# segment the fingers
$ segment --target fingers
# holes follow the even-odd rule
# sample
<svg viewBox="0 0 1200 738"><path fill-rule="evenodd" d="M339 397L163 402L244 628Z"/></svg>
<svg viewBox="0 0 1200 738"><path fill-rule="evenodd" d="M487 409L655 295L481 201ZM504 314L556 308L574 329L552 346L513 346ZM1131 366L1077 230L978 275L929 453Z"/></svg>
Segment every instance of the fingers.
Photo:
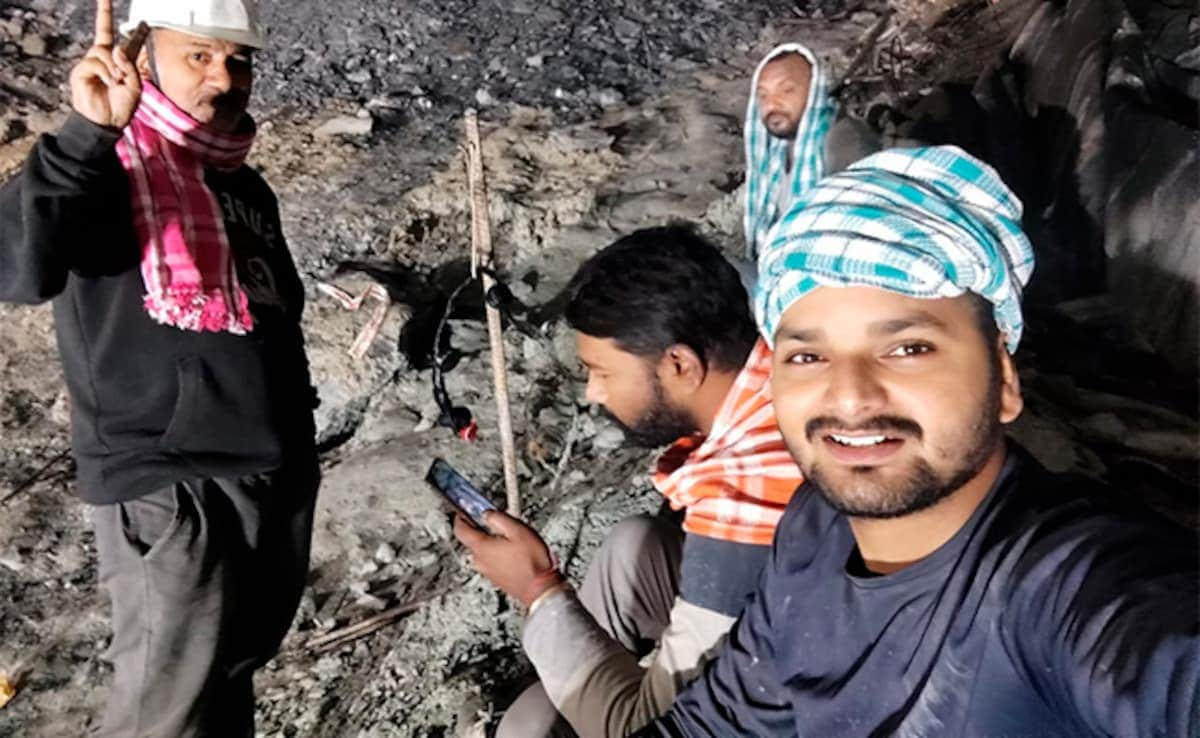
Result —
<svg viewBox="0 0 1200 738"><path fill-rule="evenodd" d="M468 520L459 513L455 519L453 531L457 540L469 549L473 550L488 539L490 536L474 527Z"/></svg>
<svg viewBox="0 0 1200 738"><path fill-rule="evenodd" d="M112 23L112 4L111 0L97 0L97 7L95 23L95 33L94 46L111 47L113 43L114 37Z"/></svg>
<svg viewBox="0 0 1200 738"><path fill-rule="evenodd" d="M104 60L89 53L71 72L72 83L82 83L87 84L94 80L98 80L106 87L112 87L114 78L111 60Z"/></svg>
<svg viewBox="0 0 1200 738"><path fill-rule="evenodd" d="M498 535L507 539L512 539L518 535L524 530L528 530L525 525L516 519L500 511L493 510L484 514L483 518L488 528Z"/></svg>
<svg viewBox="0 0 1200 738"><path fill-rule="evenodd" d="M85 59L95 59L106 67L111 75L115 74L116 66L113 60L112 50L108 48L99 46L92 46L85 55Z"/></svg>
<svg viewBox="0 0 1200 738"><path fill-rule="evenodd" d="M140 78L133 60L129 59L122 48L118 47L113 49L111 57L120 79L133 82L134 80L140 86Z"/></svg>

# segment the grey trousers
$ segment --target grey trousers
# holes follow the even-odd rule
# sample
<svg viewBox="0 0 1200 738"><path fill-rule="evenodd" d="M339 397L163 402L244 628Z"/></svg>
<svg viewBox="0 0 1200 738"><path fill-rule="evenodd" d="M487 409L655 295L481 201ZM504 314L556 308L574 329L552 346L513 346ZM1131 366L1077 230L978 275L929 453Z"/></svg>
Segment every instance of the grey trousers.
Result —
<svg viewBox="0 0 1200 738"><path fill-rule="evenodd" d="M299 470L285 470L239 478L187 480L128 502L93 507L100 582L111 598L113 638L107 657L114 666L113 683L102 723L94 735L106 738L240 737L254 735L253 671L274 656L294 617L307 575L314 508L319 477L315 461Z"/></svg>
<svg viewBox="0 0 1200 738"><path fill-rule="evenodd" d="M684 535L677 522L657 517L635 516L620 522L604 542L590 565L578 592L580 602L606 632L631 652L641 657L651 653L668 625L679 585ZM575 738L576 733L559 714L539 682L524 691L505 713L497 728L496 738Z"/></svg>

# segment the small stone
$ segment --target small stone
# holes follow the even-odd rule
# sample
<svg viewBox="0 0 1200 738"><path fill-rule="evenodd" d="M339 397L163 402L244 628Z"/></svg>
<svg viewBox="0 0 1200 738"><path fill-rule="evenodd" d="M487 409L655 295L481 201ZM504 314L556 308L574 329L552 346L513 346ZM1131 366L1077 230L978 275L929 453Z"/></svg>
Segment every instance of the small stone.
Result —
<svg viewBox="0 0 1200 738"><path fill-rule="evenodd" d="M482 88L477 90L474 97L477 104L486 107L493 105L495 101L491 94L485 89Z"/></svg>
<svg viewBox="0 0 1200 738"><path fill-rule="evenodd" d="M0 557L0 567L3 567L15 573L19 573L24 570L25 565L18 557L5 556L7 557Z"/></svg>
<svg viewBox="0 0 1200 738"><path fill-rule="evenodd" d="M317 612L316 602L312 592L306 589L297 608L297 621L304 622L315 619Z"/></svg>
<svg viewBox="0 0 1200 738"><path fill-rule="evenodd" d="M69 395L65 392L60 392L56 397L55 401L48 414L50 419L55 423L64 426L70 425L70 400Z"/></svg>
<svg viewBox="0 0 1200 738"><path fill-rule="evenodd" d="M339 676L344 664L339 657L331 654L322 657L317 661L312 670L318 678L323 681L328 681Z"/></svg>
<svg viewBox="0 0 1200 738"><path fill-rule="evenodd" d="M374 559L381 564L389 564L395 561L396 557L396 552L393 547L386 543L381 543L374 552Z"/></svg>
<svg viewBox="0 0 1200 738"><path fill-rule="evenodd" d="M544 53L540 53L525 58L524 62L526 66L536 69L539 69L543 67L545 55Z"/></svg>
<svg viewBox="0 0 1200 738"><path fill-rule="evenodd" d="M33 57L39 57L44 56L47 50L47 45L45 39L40 36L33 34L28 34L21 39L21 48L24 54Z"/></svg>
<svg viewBox="0 0 1200 738"><path fill-rule="evenodd" d="M451 531L447 514L440 509L428 511L421 522L421 527L429 538L435 541L439 541L446 540L451 535Z"/></svg>
<svg viewBox="0 0 1200 738"><path fill-rule="evenodd" d="M313 131L313 135L319 138L328 138L338 136L361 137L369 136L373 128L373 119L354 116L339 116L326 121Z"/></svg>
<svg viewBox="0 0 1200 738"><path fill-rule="evenodd" d="M543 342L534 339L528 336L522 336L521 355L531 371L537 373L553 369L556 362L553 353L547 350Z"/></svg>
<svg viewBox="0 0 1200 738"><path fill-rule="evenodd" d="M625 437L623 431L614 426L609 426L600 430L593 439L592 444L594 449L601 452L608 451L612 451L621 448L625 442Z"/></svg>
<svg viewBox="0 0 1200 738"><path fill-rule="evenodd" d="M576 422L576 437L580 440L586 440L594 438L599 431L594 417L590 415L581 415Z"/></svg>
<svg viewBox="0 0 1200 738"><path fill-rule="evenodd" d="M387 602L378 596L368 593L360 596L354 601L355 606L378 612L382 611L387 608Z"/></svg>
<svg viewBox="0 0 1200 738"><path fill-rule="evenodd" d="M618 91L612 88L604 88L593 92L591 96L594 102L604 107L611 107L619 104L624 101L624 96Z"/></svg>

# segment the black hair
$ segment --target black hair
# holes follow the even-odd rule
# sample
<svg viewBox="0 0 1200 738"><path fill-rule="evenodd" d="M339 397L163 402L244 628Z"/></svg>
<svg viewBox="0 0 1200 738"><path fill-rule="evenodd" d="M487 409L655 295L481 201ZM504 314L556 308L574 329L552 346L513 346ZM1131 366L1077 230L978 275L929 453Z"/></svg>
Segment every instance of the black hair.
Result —
<svg viewBox="0 0 1200 738"><path fill-rule="evenodd" d="M969 299L976 323L985 342L990 356L994 363L999 363L999 341L1000 331L995 316L995 308L992 302L976 293L969 291L965 293Z"/></svg>
<svg viewBox="0 0 1200 738"><path fill-rule="evenodd" d="M576 272L566 289L565 319L573 329L589 336L613 339L621 349L635 355L658 359L671 345L682 344L694 350L707 367L722 371L741 370L757 339L757 329L751 315L748 298L737 271L718 250L686 223L636 230L593 255Z"/></svg>

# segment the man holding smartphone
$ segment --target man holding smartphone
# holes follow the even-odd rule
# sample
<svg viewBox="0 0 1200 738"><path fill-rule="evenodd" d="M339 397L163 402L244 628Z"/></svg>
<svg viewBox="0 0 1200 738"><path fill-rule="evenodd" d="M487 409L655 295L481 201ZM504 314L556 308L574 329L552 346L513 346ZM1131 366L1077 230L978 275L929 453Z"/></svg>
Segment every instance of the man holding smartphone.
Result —
<svg viewBox="0 0 1200 738"><path fill-rule="evenodd" d="M53 300L57 337L71 400L73 453L78 467L77 493L91 506L101 583L111 597L113 684L98 736L253 736L253 672L275 653L293 618L305 582L318 479L312 409L315 405L300 323L304 291L281 232L277 202L268 184L244 163L256 132L247 110L253 78L252 56L266 42L254 0L133 0L124 33L144 23L152 29L141 52L131 58L114 44L111 0L98 0L94 44L70 75L72 112L58 134L41 137L21 171L0 193L0 300L29 303Z"/></svg>
<svg viewBox="0 0 1200 738"><path fill-rule="evenodd" d="M459 518L454 533L472 551L475 568L530 610L522 642L542 681L524 693L501 721L498 738L554 735L625 736L664 711L681 688L693 678L741 610L763 566L779 515L799 483L799 471L784 447L766 389L770 354L758 337L739 275L717 250L687 227L676 225L638 231L599 251L578 270L567 289L566 319L576 332L579 354L588 371L586 399L602 406L625 430L630 441L647 448L669 445L653 474L654 483L675 509L685 511L683 529L663 519L638 517L621 522L603 544L577 593L565 584L537 532L498 511L484 516L492 537ZM654 662L644 670L638 661L655 649Z"/></svg>

